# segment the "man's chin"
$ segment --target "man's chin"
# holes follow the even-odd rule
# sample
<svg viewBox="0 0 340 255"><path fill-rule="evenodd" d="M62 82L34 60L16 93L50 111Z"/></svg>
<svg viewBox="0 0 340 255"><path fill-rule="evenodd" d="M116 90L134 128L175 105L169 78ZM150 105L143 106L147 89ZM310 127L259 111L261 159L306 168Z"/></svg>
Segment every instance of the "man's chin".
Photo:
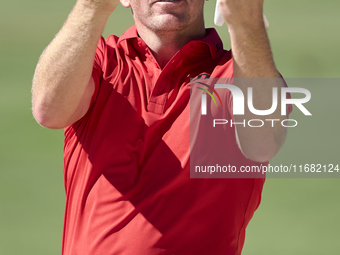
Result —
<svg viewBox="0 0 340 255"><path fill-rule="evenodd" d="M152 25L155 30L162 31L178 31L183 29L187 27L188 25L185 19L183 18L173 17L175 16L167 14L165 15L161 15Z"/></svg>

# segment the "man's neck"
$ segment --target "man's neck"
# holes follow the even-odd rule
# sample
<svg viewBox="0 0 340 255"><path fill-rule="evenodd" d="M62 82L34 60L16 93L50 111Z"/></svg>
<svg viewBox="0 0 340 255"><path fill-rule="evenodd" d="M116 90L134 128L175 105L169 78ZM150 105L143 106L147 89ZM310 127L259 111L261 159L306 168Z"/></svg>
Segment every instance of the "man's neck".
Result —
<svg viewBox="0 0 340 255"><path fill-rule="evenodd" d="M175 31L157 32L151 31L143 26L139 26L136 23L138 34L148 46L152 52L160 67L162 70L169 61L184 45L190 41L200 39L205 37L205 31L204 24L200 28L195 31Z"/></svg>

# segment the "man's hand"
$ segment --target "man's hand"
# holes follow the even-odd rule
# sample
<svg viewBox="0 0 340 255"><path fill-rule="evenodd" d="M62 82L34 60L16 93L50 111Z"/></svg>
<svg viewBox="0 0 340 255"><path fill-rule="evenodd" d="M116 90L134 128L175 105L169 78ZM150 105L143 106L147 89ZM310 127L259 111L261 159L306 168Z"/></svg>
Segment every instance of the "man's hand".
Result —
<svg viewBox="0 0 340 255"><path fill-rule="evenodd" d="M269 42L263 18L263 0L219 0L220 11L223 17L228 26L231 38L231 44L233 52L234 63L236 64L234 72L237 77L248 78L259 77L278 78L278 76L273 59Z"/></svg>
<svg viewBox="0 0 340 255"><path fill-rule="evenodd" d="M224 19L230 30L237 30L241 31L248 30L258 30L264 28L263 13L263 0L218 0L221 13Z"/></svg>
<svg viewBox="0 0 340 255"><path fill-rule="evenodd" d="M35 118L43 126L51 128L63 128L72 124L84 116L89 107L94 90L94 82L91 76L96 48L106 22L109 16L114 10L119 2L119 0L78 0L67 20L62 28L55 38L46 49L42 55L37 66L33 82L32 94L33 112Z"/></svg>

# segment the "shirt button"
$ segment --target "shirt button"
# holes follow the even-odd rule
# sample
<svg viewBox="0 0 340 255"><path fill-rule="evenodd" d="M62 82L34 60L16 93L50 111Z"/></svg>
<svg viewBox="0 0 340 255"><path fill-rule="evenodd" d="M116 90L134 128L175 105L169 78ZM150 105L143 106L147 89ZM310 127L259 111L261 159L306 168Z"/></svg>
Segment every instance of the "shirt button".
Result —
<svg viewBox="0 0 340 255"><path fill-rule="evenodd" d="M164 92L165 87L162 85L161 84L158 88L159 93L160 92Z"/></svg>

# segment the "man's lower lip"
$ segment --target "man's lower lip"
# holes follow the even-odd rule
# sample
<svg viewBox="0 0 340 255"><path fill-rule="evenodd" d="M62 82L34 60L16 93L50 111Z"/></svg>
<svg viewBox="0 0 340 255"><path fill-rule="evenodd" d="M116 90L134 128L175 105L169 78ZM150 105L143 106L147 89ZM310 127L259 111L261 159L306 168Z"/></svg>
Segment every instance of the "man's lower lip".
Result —
<svg viewBox="0 0 340 255"><path fill-rule="evenodd" d="M155 3L174 3L181 2L181 0L160 0Z"/></svg>
<svg viewBox="0 0 340 255"><path fill-rule="evenodd" d="M169 8L174 8L178 6L178 7L182 5L185 1L183 0L159 0L154 3L160 7Z"/></svg>

